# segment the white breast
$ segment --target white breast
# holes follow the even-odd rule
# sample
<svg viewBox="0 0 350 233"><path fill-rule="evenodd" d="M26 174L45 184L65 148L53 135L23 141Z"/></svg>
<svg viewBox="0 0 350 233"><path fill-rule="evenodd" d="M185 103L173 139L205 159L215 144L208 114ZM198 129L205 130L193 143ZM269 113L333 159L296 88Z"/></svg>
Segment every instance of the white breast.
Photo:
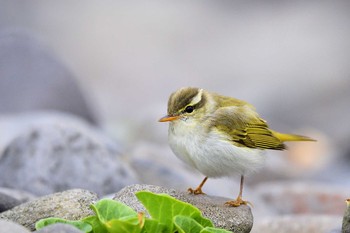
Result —
<svg viewBox="0 0 350 233"><path fill-rule="evenodd" d="M208 134L200 125L194 126L180 121L169 124L169 143L172 150L178 158L187 164L196 169L206 176L211 177L215 177L230 176L238 174L245 175L249 173L257 171L264 164L265 158L263 150L235 146L228 141L227 139L213 131Z"/></svg>

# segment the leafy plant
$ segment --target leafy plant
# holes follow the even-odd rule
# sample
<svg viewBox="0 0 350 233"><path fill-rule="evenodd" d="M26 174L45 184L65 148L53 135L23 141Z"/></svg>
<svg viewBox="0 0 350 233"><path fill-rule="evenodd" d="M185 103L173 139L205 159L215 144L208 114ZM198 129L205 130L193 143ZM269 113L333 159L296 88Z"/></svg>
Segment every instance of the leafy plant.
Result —
<svg viewBox="0 0 350 233"><path fill-rule="evenodd" d="M138 213L126 205L120 202L108 199L103 199L99 201L91 207L95 214L87 217L79 221L70 221L58 218L48 218L38 221L35 226L37 230L54 223L63 223L70 224L87 233L171 233L175 232L182 233L226 233L230 231L215 228L210 220L202 216L201 212L191 204L180 201L166 194L157 194L146 191L136 192L136 196L145 207L150 215L150 217L146 217L143 213Z"/></svg>

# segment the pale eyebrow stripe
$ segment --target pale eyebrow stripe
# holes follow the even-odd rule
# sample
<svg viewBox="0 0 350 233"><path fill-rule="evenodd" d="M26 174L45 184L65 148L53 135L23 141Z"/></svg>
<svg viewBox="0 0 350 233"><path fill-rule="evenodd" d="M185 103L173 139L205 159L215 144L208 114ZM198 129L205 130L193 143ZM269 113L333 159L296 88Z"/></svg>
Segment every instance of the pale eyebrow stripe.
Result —
<svg viewBox="0 0 350 233"><path fill-rule="evenodd" d="M192 100L190 104L191 105L195 105L199 103L202 99L203 89L199 89L198 93Z"/></svg>

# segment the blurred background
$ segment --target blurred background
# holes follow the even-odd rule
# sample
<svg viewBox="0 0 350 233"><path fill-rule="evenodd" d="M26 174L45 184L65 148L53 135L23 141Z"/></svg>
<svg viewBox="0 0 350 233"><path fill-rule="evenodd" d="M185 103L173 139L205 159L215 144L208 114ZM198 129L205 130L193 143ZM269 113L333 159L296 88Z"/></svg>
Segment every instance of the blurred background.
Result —
<svg viewBox="0 0 350 233"><path fill-rule="evenodd" d="M0 110L3 115L36 109L56 109L77 114L104 130L122 145L126 154L147 154L153 159L161 159L166 166L171 166L176 160L167 145L167 125L156 121L166 113L168 96L182 86L196 86L226 95L246 100L256 106L257 110L273 129L284 132L304 134L317 139L317 143L290 144L288 152L270 152L265 175L252 177L250 183L255 186L258 182L276 180L276 176L290 179L319 181L332 185L349 186L350 142L350 1L326 1L109 1L42 1L0 0ZM45 62L34 63L35 53L41 54L39 58L54 64L69 76L62 86L59 78L51 77L49 67ZM238 178L230 192L223 192L225 196L238 192ZM82 103L73 108L65 107L81 97ZM228 181L212 181L214 195L217 186ZM248 188L248 197L256 192ZM190 183L200 181L201 175ZM346 197L350 193L341 193ZM169 160L164 159L169 154Z"/></svg>

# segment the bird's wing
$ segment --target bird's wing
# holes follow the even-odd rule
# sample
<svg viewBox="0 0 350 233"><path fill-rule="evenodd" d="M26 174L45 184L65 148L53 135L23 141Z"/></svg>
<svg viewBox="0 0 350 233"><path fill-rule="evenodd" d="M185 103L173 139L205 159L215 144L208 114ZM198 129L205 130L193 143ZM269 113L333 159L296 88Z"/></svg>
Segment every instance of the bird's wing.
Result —
<svg viewBox="0 0 350 233"><path fill-rule="evenodd" d="M218 131L217 132L225 135L225 138L235 145L238 146L261 149L267 149L282 150L286 148L282 141L275 136L272 130L270 130L267 124L264 120L259 117L254 108L250 105L243 105L239 106L227 106L218 108L211 119L210 128Z"/></svg>

